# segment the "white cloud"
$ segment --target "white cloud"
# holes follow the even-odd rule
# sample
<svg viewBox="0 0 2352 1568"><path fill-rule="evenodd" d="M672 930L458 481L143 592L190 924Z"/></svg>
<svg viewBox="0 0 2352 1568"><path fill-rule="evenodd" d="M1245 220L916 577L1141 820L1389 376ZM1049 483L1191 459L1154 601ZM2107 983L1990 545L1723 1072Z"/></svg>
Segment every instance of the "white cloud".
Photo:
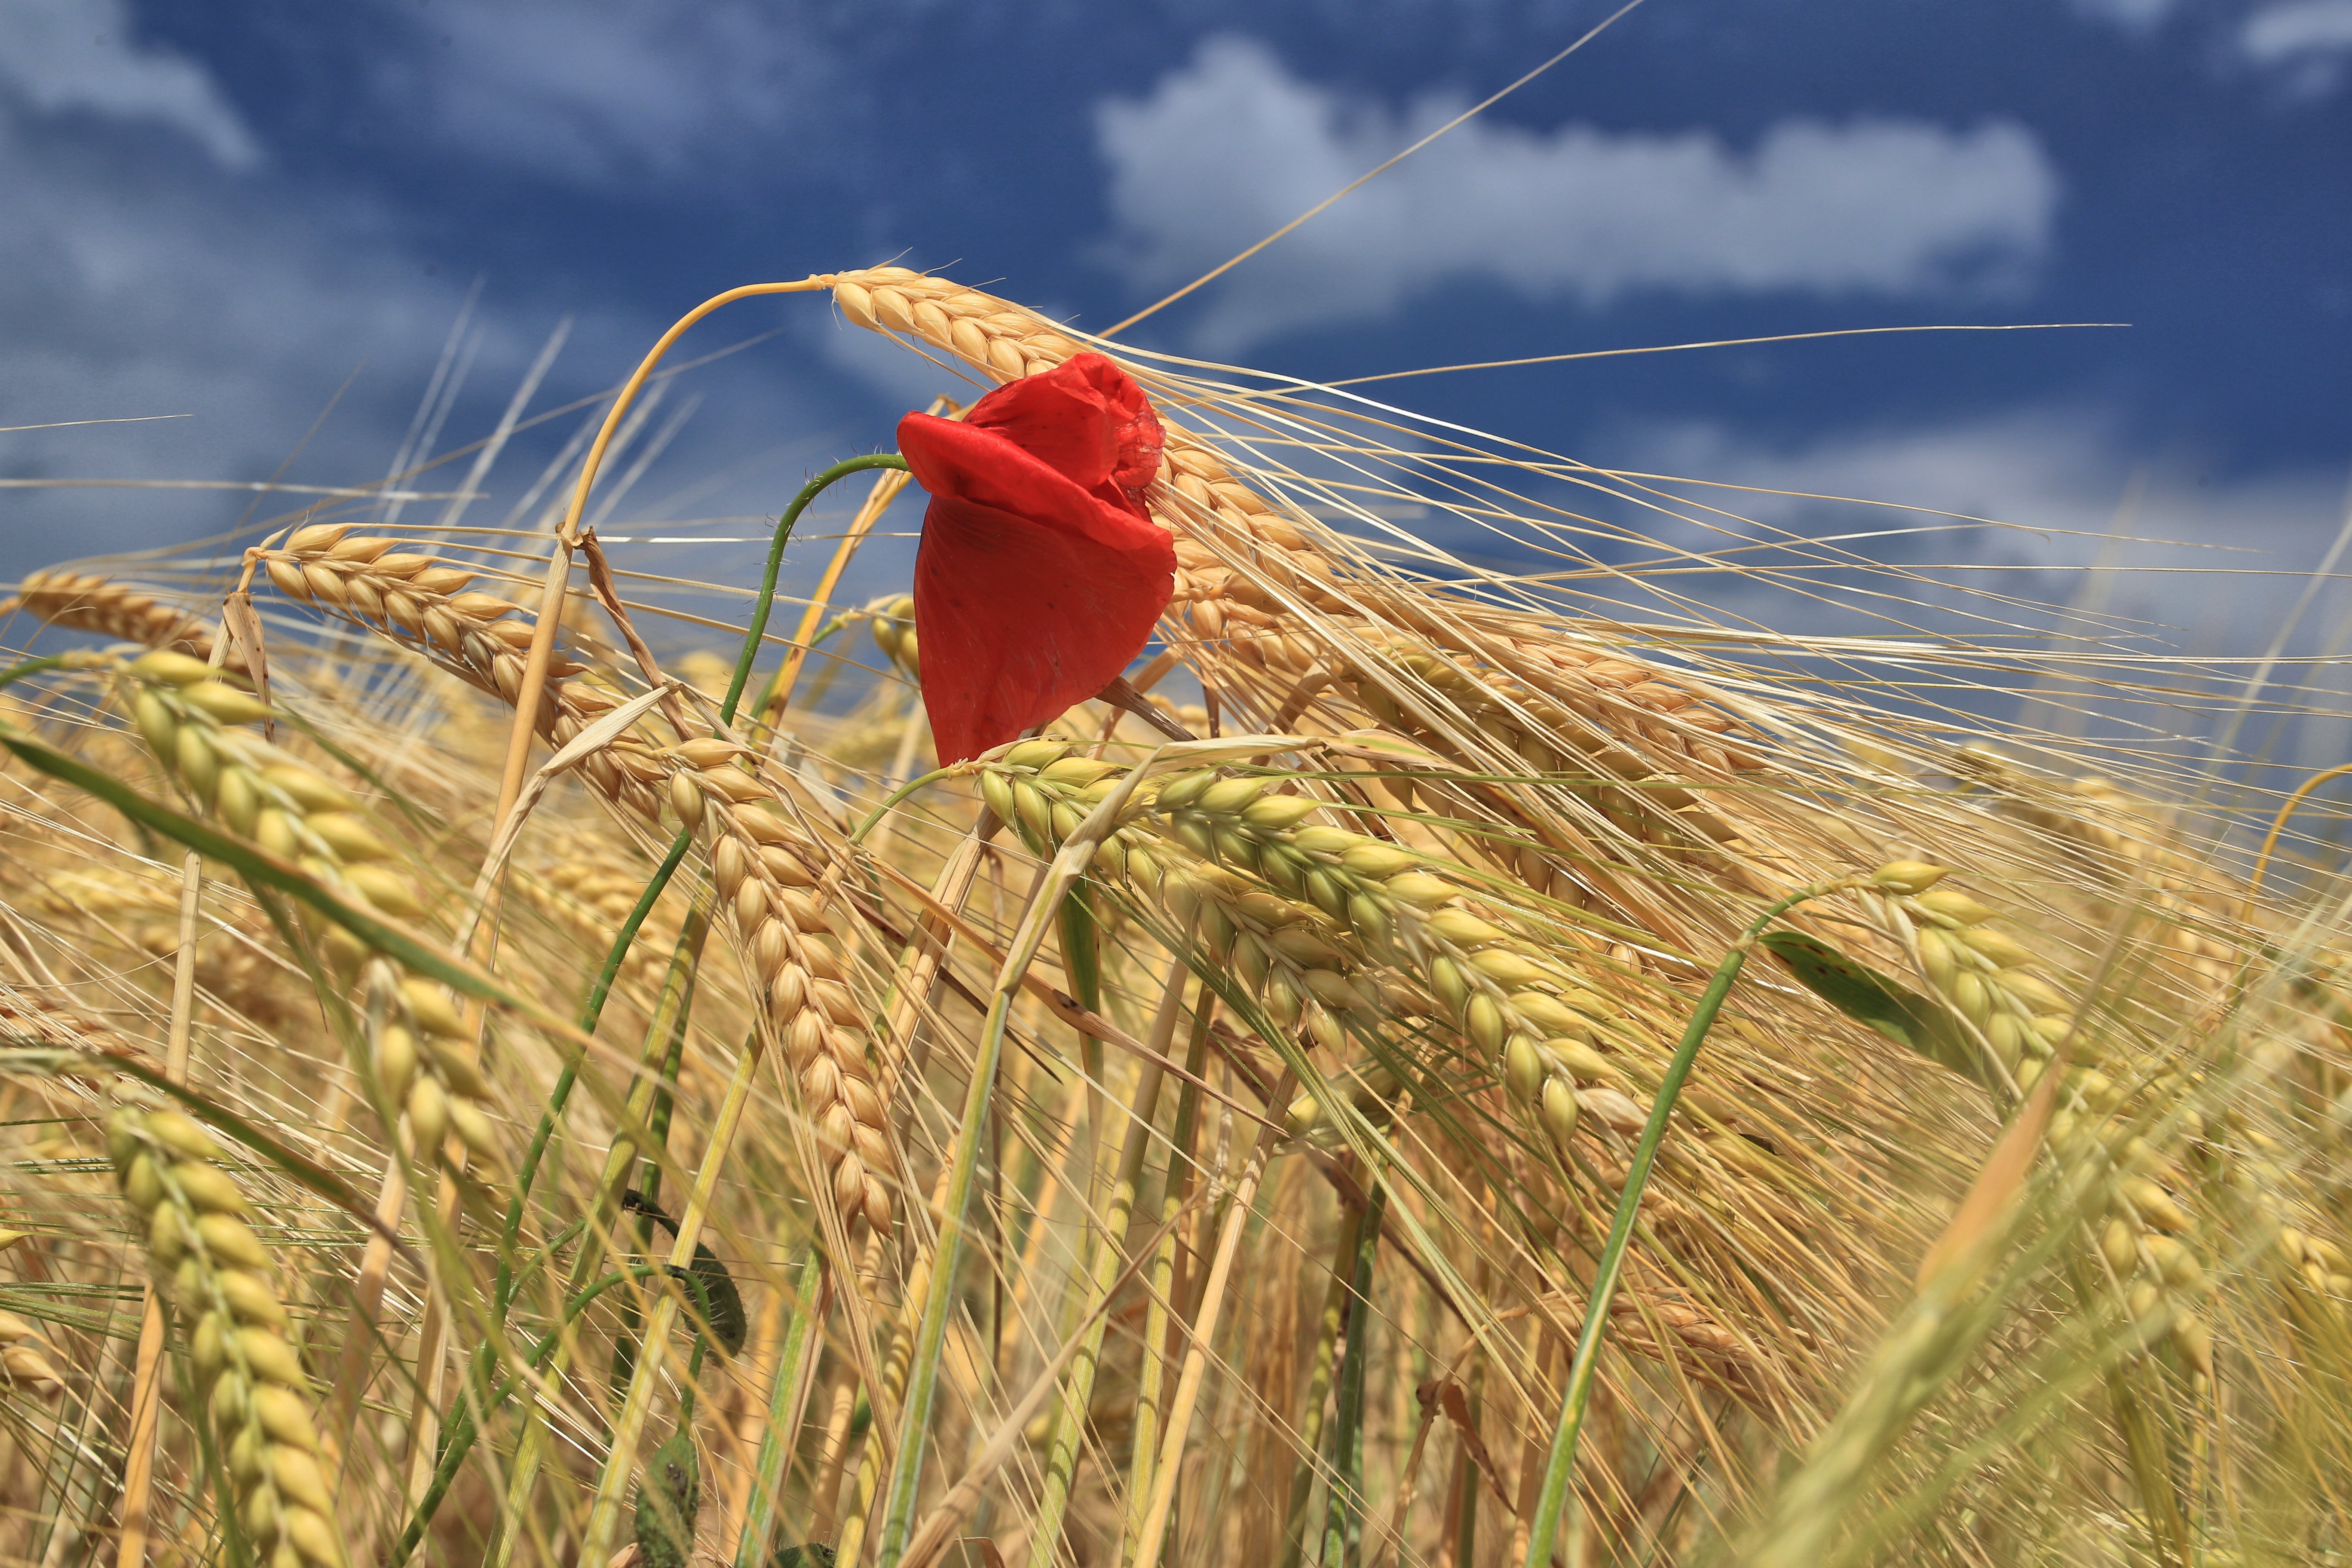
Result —
<svg viewBox="0 0 2352 1568"><path fill-rule="evenodd" d="M191 163L169 146L111 134L6 95L0 101L0 426L155 416L186 416L162 422L0 433L0 469L12 478L230 481L265 480L310 437L289 481L346 485L381 480L460 304L464 282L435 276L397 217L350 192L295 184L264 169L235 174ZM37 488L0 490L0 583L63 559L162 544L226 527L253 498L204 490ZM493 308L476 315L483 337L472 367L480 402L503 397L557 312L535 304L525 316ZM641 348L642 322L609 323L574 334L572 358L611 365ZM186 102L219 102L217 88L197 66L184 61ZM315 436L310 426L355 370L359 373ZM258 503L263 517L303 503L279 495ZM559 365L559 384L579 384Z"/></svg>
<svg viewBox="0 0 2352 1568"><path fill-rule="evenodd" d="M163 125L196 141L224 168L245 169L258 161L260 149L237 112L202 66L162 48L136 42L126 0L10 0L0 11L0 93L47 114L78 111Z"/></svg>
<svg viewBox="0 0 2352 1568"><path fill-rule="evenodd" d="M171 159L143 160L110 142L9 123L0 120L0 321L6 366L0 377L0 425L164 415L194 416L168 422L0 434L0 463L12 477L242 480L265 479L299 443L343 379L364 362L365 370L289 479L342 484L380 479L457 307L460 291L433 279L381 216L316 192L282 193L268 180L193 180ZM15 489L0 494L0 581L58 559L158 543L221 527L245 507L203 491ZM503 374L530 350L502 323L490 331L477 373ZM264 516L294 503L267 501Z"/></svg>
<svg viewBox="0 0 2352 1568"><path fill-rule="evenodd" d="M629 0L503 0L495 5L446 5L418 13L404 6L392 17L409 45L380 62L376 89L413 115L420 130L461 146L469 153L582 184L689 176L698 169L721 171L773 153L789 131L814 119L814 91L831 79L830 53L769 8L741 0L709 0L698 5L646 6Z"/></svg>
<svg viewBox="0 0 2352 1568"><path fill-rule="evenodd" d="M354 486L380 482L407 427L464 294L464 278L443 278L402 215L346 186L324 187L266 167L232 176L152 138L123 138L78 117L57 117L0 92L0 427L152 416L189 416L163 422L0 431L0 474L17 479L266 480L300 446L288 482ZM791 354L772 348L693 372L693 387L717 394L617 514L626 520L680 490L692 515L753 515L774 508L812 450L837 443L855 451L887 436L856 400L818 397ZM483 436L560 312L571 308L582 321L534 409L590 393L624 374L664 326L622 300L523 297L528 280L492 279L485 291L467 392L438 443L442 451ZM179 488L0 489L0 584L63 560L171 544L224 529L247 510L251 495ZM520 437L488 481L498 499L467 521L494 522L571 430L575 415ZM686 353L709 353L764 325L733 313L691 338ZM721 578L738 564L704 552L683 570ZM310 498L276 495L258 501L258 518L289 511ZM451 489L463 463L432 473L425 488Z"/></svg>
<svg viewBox="0 0 2352 1568"><path fill-rule="evenodd" d="M1609 462L1646 471L1686 475L1716 483L1663 485L1693 502L1687 522L1649 518L1643 526L1678 546L1700 552L1789 532L1811 539L1875 533L1830 548L1922 570L1938 587L1846 571L1812 574L1803 592L1725 579L1702 595L1783 631L1820 626L1848 632L1885 632L1908 623L1987 637L2004 626L2048 626L2032 605L2065 605L2084 592L2087 567L2114 567L2095 594L2104 614L2136 623L2153 646L2256 653L2326 549L2344 516L2341 476L2290 470L2210 481L2186 467L2146 465L2112 419L2078 407L2029 407L1968 422L1917 428L1851 432L1777 448L1704 423L1622 430L1606 442ZM2341 605L2322 605L2307 630L2341 625ZM1888 596L1872 599L1831 589L1838 581ZM1753 528L1695 508L1700 504L1751 521ZM1851 605L1832 612L1813 590ZM1843 496L1880 505L1815 500L1807 496Z"/></svg>
<svg viewBox="0 0 2352 1568"><path fill-rule="evenodd" d="M2352 49L2352 0L2294 0L2258 11L2246 20L2241 33L2241 46L2247 58L2263 64L2277 64L2305 54Z"/></svg>
<svg viewBox="0 0 2352 1568"><path fill-rule="evenodd" d="M2352 0L2285 0L2255 11L2241 25L2236 42L2241 56L2255 65L2284 70L2297 90L2315 96L2332 90L2340 79L2345 58L2352 55Z"/></svg>
<svg viewBox="0 0 2352 1568"><path fill-rule="evenodd" d="M2179 0L2073 0L2073 7L2079 13L2115 24L2135 33L2145 33L2152 30L2179 7Z"/></svg>
<svg viewBox="0 0 2352 1568"><path fill-rule="evenodd" d="M1221 279L1199 336L1204 348L1226 353L1280 330L1386 315L1413 295L1462 277L1493 279L1535 299L1564 296L1598 305L1632 290L1924 294L2014 285L2048 247L2059 179L2032 132L2005 120L1961 131L1906 121L1782 121L1745 152L1707 132L1612 133L1574 124L1544 135L1479 120L1463 124ZM1118 230L1108 253L1140 289L1178 285L1227 259L1450 117L1459 106L1426 101L1400 116L1292 77L1262 45L1231 37L1212 40L1144 99L1102 103L1097 123Z"/></svg>
<svg viewBox="0 0 2352 1568"><path fill-rule="evenodd" d="M2210 33L2216 60L2269 72L2291 98L2315 99L2332 93L2344 80L2347 60L2352 60L2352 0L2231 0L2225 5L2208 0L2071 0L2075 11L2114 23L2137 37L2152 37L2160 23L2183 13Z"/></svg>

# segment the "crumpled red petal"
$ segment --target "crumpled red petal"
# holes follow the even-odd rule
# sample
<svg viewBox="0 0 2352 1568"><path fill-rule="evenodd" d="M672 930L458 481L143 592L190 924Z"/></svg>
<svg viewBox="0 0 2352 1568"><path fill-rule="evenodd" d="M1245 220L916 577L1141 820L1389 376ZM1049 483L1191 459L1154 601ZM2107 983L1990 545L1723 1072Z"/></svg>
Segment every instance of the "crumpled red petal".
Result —
<svg viewBox="0 0 2352 1568"><path fill-rule="evenodd" d="M1012 381L979 399L961 423L971 427L993 430L1084 488L1092 489L1108 480L1141 515L1140 493L1155 475L1162 454L1165 435L1141 388L1103 355L1084 353L1048 372Z"/></svg>
<svg viewBox="0 0 2352 1568"><path fill-rule="evenodd" d="M1141 494L1160 463L1162 432L1140 388L1103 356L1088 354L991 392L962 422L910 413L899 423L899 445L916 479L931 496L915 574L916 625L923 651L924 695L939 757L944 764L976 755L1097 694L1124 669L1148 640L1172 592L1173 550L1168 534L1148 519Z"/></svg>

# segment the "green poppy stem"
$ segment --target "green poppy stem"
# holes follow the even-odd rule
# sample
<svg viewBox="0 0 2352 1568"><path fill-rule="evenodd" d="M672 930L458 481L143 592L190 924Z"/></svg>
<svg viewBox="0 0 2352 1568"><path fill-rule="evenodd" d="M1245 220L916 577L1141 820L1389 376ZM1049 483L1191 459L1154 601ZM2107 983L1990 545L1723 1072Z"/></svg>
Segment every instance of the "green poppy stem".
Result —
<svg viewBox="0 0 2352 1568"><path fill-rule="evenodd" d="M783 552L802 512L825 488L850 474L877 468L905 468L905 460L893 453L846 459L822 471L804 485L782 514L774 531L751 620L721 710L722 721L732 723L772 614ZM692 832L679 832L615 937L583 1005L579 1024L583 1035L593 1035L634 939L692 847ZM576 1081L580 1058L576 1054L565 1059L519 1174L502 1239L502 1258L509 1253L520 1228L521 1215L556 1121L562 1116ZM497 1300L501 1321L509 1305L509 1279L503 1263Z"/></svg>
<svg viewBox="0 0 2352 1568"><path fill-rule="evenodd" d="M849 474L875 468L903 468L905 459L887 454L849 459L823 470L803 486L778 521L730 685L721 707L721 722L732 724L772 615L782 555L800 516L819 492ZM494 1303L501 1323L512 1304L509 1263L525 1205L545 1148L574 1088L583 1052L576 1049L567 1057L544 1110L509 1204L501 1249L499 1289ZM592 1035L635 933L693 846L691 829L679 831L613 944L582 1012L582 1034ZM528 1432L509 1478L505 1520L510 1524L537 1478L543 1453L538 1431ZM502 1565L510 1561L514 1543L510 1535L501 1540L493 1561ZM698 915L688 921L694 955L699 955L701 929ZM686 954L690 936L682 933L677 952ZM674 954L672 982L677 982L678 957ZM618 1180L618 1173L608 1169L608 1179ZM605 1193L599 1199L605 1202L617 1194Z"/></svg>
<svg viewBox="0 0 2352 1568"><path fill-rule="evenodd" d="M1629 1168L1587 1300L1584 1319L1530 1529L1525 1568L1548 1568L1573 1474L1576 1448L1597 1372L1597 1364L1642 1197L1675 1101L1748 955L1764 931L1787 911L1807 901L1862 885L1867 878L1853 878L1811 886L1775 900L1755 918L1724 956L1696 1005L1664 1075Z"/></svg>
<svg viewBox="0 0 2352 1568"><path fill-rule="evenodd" d="M895 452L845 459L821 471L804 485L780 519L768 556L750 626L722 707L722 718L731 724L746 686L771 615L784 547L802 512L825 488L853 473L879 468L908 469L906 459Z"/></svg>

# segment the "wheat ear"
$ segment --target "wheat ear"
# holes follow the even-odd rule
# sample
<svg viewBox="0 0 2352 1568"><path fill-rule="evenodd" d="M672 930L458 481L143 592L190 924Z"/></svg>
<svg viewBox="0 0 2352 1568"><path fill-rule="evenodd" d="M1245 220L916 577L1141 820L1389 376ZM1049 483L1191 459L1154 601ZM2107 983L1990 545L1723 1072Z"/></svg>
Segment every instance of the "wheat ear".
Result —
<svg viewBox="0 0 2352 1568"><path fill-rule="evenodd" d="M221 1151L205 1130L178 1111L124 1109L108 1125L108 1150L127 1198L149 1229L149 1254L160 1284L186 1324L190 1358L235 1495L239 1524L270 1568L339 1568L343 1561L305 1372L285 1337L288 1317L269 1281L268 1255L246 1222L247 1199L219 1163Z"/></svg>
<svg viewBox="0 0 2352 1568"><path fill-rule="evenodd" d="M832 925L833 891L815 873L833 858L793 822L774 788L748 768L749 748L709 737L658 750L627 735L580 764L583 776L613 804L658 828L665 803L682 823L708 824L712 869L745 950L761 977L768 1012L806 1113L828 1158L833 1194L845 1217L887 1228L891 1209L889 1153L863 1018L847 991L849 963ZM392 552L393 541L325 529L297 534L263 561L278 588L415 648L475 687L512 702L521 690L530 629L508 601L467 589L475 574L425 556ZM558 743L569 742L619 700L572 677L582 667L557 652L541 697L540 729Z"/></svg>
<svg viewBox="0 0 2352 1568"><path fill-rule="evenodd" d="M203 620L148 592L100 574L59 569L35 573L24 578L14 599L0 600L0 616L17 607L47 624L89 632L152 647L168 648L209 660L213 638Z"/></svg>

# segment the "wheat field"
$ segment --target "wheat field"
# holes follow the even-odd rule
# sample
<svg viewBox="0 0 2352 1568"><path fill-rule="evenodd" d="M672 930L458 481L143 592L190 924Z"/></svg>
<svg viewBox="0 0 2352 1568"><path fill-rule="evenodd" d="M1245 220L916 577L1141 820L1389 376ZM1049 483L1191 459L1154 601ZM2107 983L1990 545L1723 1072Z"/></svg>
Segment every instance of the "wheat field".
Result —
<svg viewBox="0 0 2352 1568"><path fill-rule="evenodd" d="M2055 679L2123 707L2177 700L2191 675L1988 641L1934 645L1912 689L1868 679L1868 639L1773 634L1605 560L1606 503L1696 516L1669 489L1280 378L1127 352L942 278L886 268L783 285L988 388L1100 348L1147 389L1170 434L1150 505L1177 549L1174 600L1126 689L966 764L933 766L910 599L839 602L835 587L908 476L876 461L841 465L761 590L625 570L577 523L608 447L572 453L542 518L439 531L361 496L134 561L59 563L7 599L0 762L0 1559L27 1563L1113 1565L2324 1563L2352 1557L2352 1170L2342 894L2324 858L2219 759L2027 730L1992 700ZM1557 566L1514 575L1454 557L1392 518L1410 502ZM612 435L654 360L605 406Z"/></svg>

